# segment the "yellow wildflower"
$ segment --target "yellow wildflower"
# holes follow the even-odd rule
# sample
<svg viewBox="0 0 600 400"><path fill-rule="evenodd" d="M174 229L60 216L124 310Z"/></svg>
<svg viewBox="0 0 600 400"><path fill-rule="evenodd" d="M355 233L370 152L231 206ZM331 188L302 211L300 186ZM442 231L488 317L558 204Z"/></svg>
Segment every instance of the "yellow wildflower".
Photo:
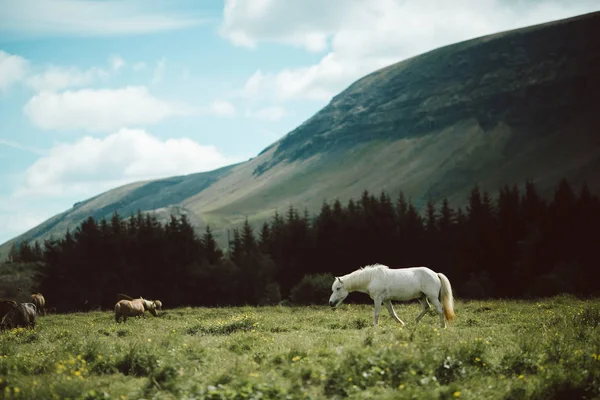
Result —
<svg viewBox="0 0 600 400"><path fill-rule="evenodd" d="M457 398L461 396L461 392L459 391L455 391L453 394L454 397Z"/></svg>

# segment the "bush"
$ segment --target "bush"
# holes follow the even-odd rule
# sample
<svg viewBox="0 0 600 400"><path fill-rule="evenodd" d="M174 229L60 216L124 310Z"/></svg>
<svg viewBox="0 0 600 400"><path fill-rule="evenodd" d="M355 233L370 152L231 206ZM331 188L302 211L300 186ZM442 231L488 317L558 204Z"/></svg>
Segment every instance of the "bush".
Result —
<svg viewBox="0 0 600 400"><path fill-rule="evenodd" d="M263 295L259 300L259 305L273 305L277 304L281 301L281 297L280 286L277 282L271 282L266 284Z"/></svg>
<svg viewBox="0 0 600 400"><path fill-rule="evenodd" d="M315 274L313 275L305 275L298 284L293 287L290 293L290 298L293 303L305 305L312 304L326 304L331 292L331 286L335 278L330 274Z"/></svg>

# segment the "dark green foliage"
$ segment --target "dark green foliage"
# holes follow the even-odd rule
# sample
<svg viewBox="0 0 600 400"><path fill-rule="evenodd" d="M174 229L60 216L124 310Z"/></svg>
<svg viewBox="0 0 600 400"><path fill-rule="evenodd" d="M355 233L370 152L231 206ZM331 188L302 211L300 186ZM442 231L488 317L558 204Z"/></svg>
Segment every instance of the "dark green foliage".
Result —
<svg viewBox="0 0 600 400"><path fill-rule="evenodd" d="M333 275L329 274L316 274L312 275L305 275L298 284L293 287L290 293L290 298L293 303L305 305L310 304L326 304L327 300L331 293L331 289L334 279Z"/></svg>
<svg viewBox="0 0 600 400"><path fill-rule="evenodd" d="M358 199L350 199L345 206L336 198L332 203L324 202L319 213L313 218L290 205L283 216L277 212L256 231L248 220L233 230L227 258L218 247L209 226L199 238L185 215L174 217L163 227L152 214L137 213L124 221L116 211L108 221L89 218L60 240L48 239L42 244L17 243L11 250L12 263L44 260L45 267L39 271L40 289L58 310L77 310L114 307L116 293L159 299L172 308L181 305L267 305L289 300L297 304L326 304L334 276L341 276L367 264L382 263L392 267L424 265L449 276L457 296L469 298L547 296L563 293L590 295L598 293L599 270L596 265L594 232L600 224L600 200L584 185L577 194L566 180L561 180L551 201L546 201L537 193L533 181L526 182L522 191L516 186L502 186L496 199L477 185L472 190L466 210L452 208L446 198L436 205L430 197L423 216L401 191L394 201L383 191L377 197L365 190ZM371 301L365 297L350 295L347 301Z"/></svg>
<svg viewBox="0 0 600 400"><path fill-rule="evenodd" d="M442 360L435 371L435 375L440 384L446 385L462 377L467 373L463 365L462 361L456 359L450 356L448 356Z"/></svg>
<svg viewBox="0 0 600 400"><path fill-rule="evenodd" d="M158 360L155 354L147 348L135 344L117 363L116 368L117 366L118 371L126 375L143 376L147 376L154 372L158 367Z"/></svg>

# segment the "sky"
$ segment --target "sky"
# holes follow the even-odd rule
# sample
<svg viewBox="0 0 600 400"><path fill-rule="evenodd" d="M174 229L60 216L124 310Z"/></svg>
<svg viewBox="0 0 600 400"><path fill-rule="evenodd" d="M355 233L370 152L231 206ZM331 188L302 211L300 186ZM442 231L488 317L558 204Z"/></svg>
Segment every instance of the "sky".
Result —
<svg viewBox="0 0 600 400"><path fill-rule="evenodd" d="M488 34L600 10L598 0L224 0L0 0L0 244L11 239L81 201L126 183L211 170L256 156L259 152L295 128L327 104L332 97L371 71L442 46Z"/></svg>

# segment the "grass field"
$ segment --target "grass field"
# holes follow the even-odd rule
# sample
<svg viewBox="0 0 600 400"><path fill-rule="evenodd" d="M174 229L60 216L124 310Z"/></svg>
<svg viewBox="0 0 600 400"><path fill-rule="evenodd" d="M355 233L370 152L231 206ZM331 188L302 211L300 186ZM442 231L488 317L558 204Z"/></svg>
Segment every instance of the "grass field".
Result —
<svg viewBox="0 0 600 400"><path fill-rule="evenodd" d="M396 311L408 326L400 329L386 313L381 315L379 327L372 328L372 305L343 305L334 312L327 307L201 308L167 309L158 318L150 316L116 324L112 312L97 312L41 316L35 330L19 329L0 333L0 397L26 399L325 399L337 398L370 399L504 399L597 398L600 393L600 302L562 296L536 302L500 301L456 302L457 321L445 330L440 330L438 315L427 315L414 330L414 319L419 312L418 303L396 304Z"/></svg>

